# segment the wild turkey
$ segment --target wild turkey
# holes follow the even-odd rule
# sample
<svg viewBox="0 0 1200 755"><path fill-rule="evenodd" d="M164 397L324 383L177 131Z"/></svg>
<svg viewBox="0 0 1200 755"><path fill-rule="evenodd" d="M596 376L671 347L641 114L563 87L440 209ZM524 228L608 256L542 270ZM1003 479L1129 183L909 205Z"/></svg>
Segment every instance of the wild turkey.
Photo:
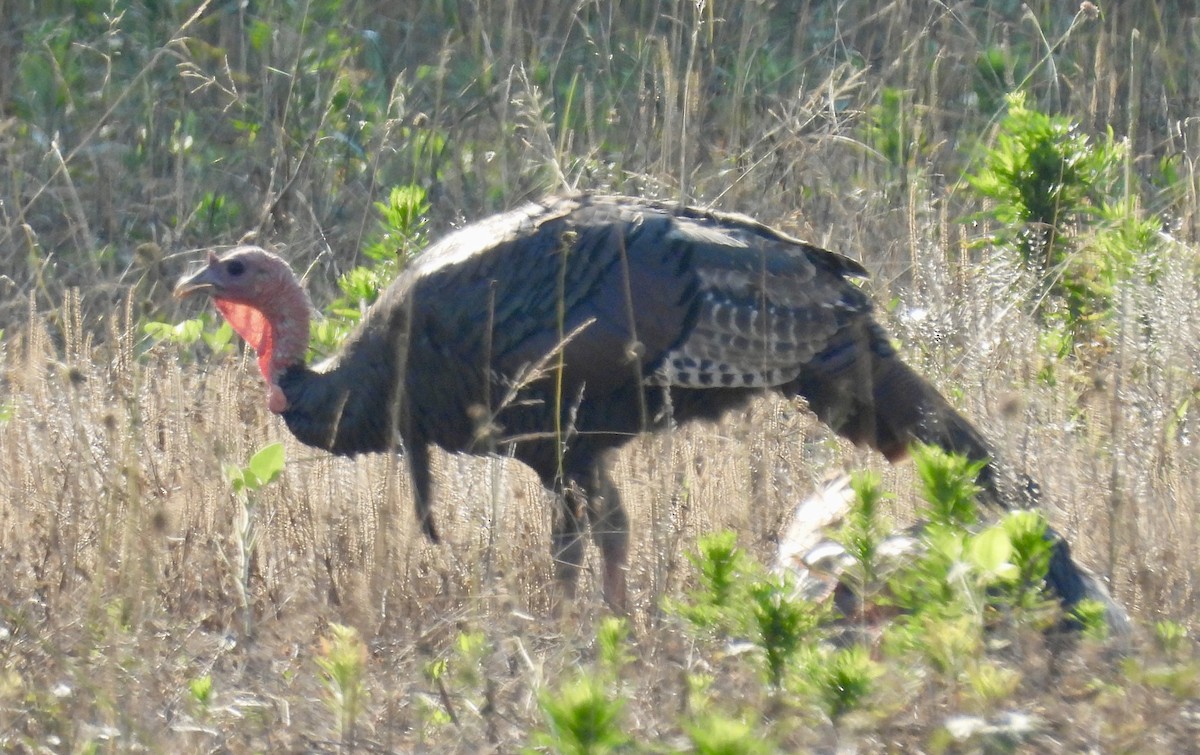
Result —
<svg viewBox="0 0 1200 755"><path fill-rule="evenodd" d="M503 447L533 469L562 502L553 531L553 553L562 590L571 597L580 566L585 513L604 560L604 591L610 604L624 608L628 521L602 457L642 431L697 418L714 419L767 390L804 399L822 421L857 444L869 444L895 462L918 440L980 460L994 457L983 437L930 385L901 361L873 314L869 298L851 279L866 276L863 267L846 257L811 246L743 216L624 197L556 196L469 225L429 248L382 294L336 357L312 369L306 365L310 302L287 263L258 247L241 246L219 256L210 251L206 266L178 283L177 295L206 292L234 328L254 347L269 390L268 403L301 442L342 455L403 450L411 470L417 515L428 537L438 540L430 506L429 445L457 452L486 453ZM1049 582L1067 604L1103 591L1073 564L1066 543L1058 539ZM978 480L990 499L1005 505L995 463L989 462Z"/></svg>

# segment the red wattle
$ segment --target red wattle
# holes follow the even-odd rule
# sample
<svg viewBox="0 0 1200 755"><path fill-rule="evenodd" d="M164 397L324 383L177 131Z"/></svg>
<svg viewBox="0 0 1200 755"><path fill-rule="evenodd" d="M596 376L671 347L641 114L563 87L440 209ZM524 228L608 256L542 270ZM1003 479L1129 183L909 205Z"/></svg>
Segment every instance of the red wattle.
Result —
<svg viewBox="0 0 1200 755"><path fill-rule="evenodd" d="M231 326L243 339L255 349L260 370L267 383L272 384L271 363L274 346L274 329L267 317L258 309L248 305L227 300L215 299L215 305Z"/></svg>

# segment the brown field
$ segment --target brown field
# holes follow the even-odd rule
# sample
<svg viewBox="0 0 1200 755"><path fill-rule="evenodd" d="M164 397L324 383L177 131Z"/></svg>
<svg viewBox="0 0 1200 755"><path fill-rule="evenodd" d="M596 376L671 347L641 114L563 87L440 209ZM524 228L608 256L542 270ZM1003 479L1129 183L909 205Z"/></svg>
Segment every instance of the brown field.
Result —
<svg viewBox="0 0 1200 755"><path fill-rule="evenodd" d="M436 462L435 509L446 543L432 547L415 527L403 464L388 458L336 459L298 444L266 409L253 355L152 342L142 324L198 317L198 304L173 302L170 285L203 251L251 236L286 251L321 308L375 226L374 205L392 184L418 183L430 191L432 235L546 191L577 188L651 195L741 211L861 261L873 272L870 288L904 354L1044 488L1047 517L1130 610L1138 629L1129 654L1151 666L1154 623L1166 619L1200 631L1200 410L1200 271L1199 22L1186 3L1114 4L1098 19L1066 3L653 3L451 2L265 3L179 8L137 3L0 3L0 164L0 571L0 749L44 752L519 751L544 724L537 694L597 654L594 637L604 611L594 548L578 603L555 617L549 548L550 499L530 473L514 461L441 455ZM689 711L687 674L708 672L729 714L752 719L780 751L936 751L933 734L966 705L960 692L909 678L881 692L870 715L841 724L785 711L734 658L706 655L660 604L694 585L688 555L700 534L730 527L750 553L768 561L791 509L833 470L879 468L901 522L915 507L912 472L838 441L798 406L762 399L744 415L635 441L612 467L632 517L630 662L621 681L624 726L645 751L691 751L679 722ZM978 107L977 55L994 47L1010 54L1012 74L1046 111L1068 115L1097 140L1108 126L1130 142L1131 202L1164 218L1162 273L1117 282L1111 328L1067 358L1053 357L1026 302L1034 284L1009 253L989 247L985 205L962 181L998 120ZM1022 683L1002 707L1038 716L1045 728L1018 751L1197 752L1196 677L1172 687L1136 674L1098 643L1056 652L1033 636L1003 652ZM352 732L341 731L319 664L332 623L355 627L367 646L364 702ZM286 473L251 498L257 536L242 556L236 529L244 510L223 472L277 439L286 443ZM897 162L863 128L885 89L903 90L906 154ZM486 649L473 656L457 644L464 633L482 633ZM188 685L210 677L212 698L202 706Z"/></svg>

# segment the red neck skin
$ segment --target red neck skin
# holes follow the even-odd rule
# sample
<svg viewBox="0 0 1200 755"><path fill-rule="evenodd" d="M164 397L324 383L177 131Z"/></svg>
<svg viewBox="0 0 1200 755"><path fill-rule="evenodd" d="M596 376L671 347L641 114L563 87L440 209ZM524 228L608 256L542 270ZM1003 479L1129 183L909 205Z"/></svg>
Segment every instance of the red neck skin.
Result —
<svg viewBox="0 0 1200 755"><path fill-rule="evenodd" d="M272 412L281 413L287 410L287 400L278 384L278 379L288 368L305 362L309 340L310 307L308 298L302 287L289 270L286 278L280 281L277 289L261 308L229 300L217 300L216 305L228 322L257 352L260 370L268 385L268 407Z"/></svg>

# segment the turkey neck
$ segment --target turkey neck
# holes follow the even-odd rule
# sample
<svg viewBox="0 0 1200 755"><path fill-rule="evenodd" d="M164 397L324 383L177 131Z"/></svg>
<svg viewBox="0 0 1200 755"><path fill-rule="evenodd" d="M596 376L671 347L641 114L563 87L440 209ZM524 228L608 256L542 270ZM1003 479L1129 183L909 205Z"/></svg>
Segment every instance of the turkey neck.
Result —
<svg viewBox="0 0 1200 755"><path fill-rule="evenodd" d="M294 436L303 443L341 455L395 450L403 409L398 399L401 385L400 366L406 354L407 334L399 316L385 317L372 310L357 331L350 336L337 356L315 367L297 363L287 368L278 381L287 399L287 408L281 415Z"/></svg>

